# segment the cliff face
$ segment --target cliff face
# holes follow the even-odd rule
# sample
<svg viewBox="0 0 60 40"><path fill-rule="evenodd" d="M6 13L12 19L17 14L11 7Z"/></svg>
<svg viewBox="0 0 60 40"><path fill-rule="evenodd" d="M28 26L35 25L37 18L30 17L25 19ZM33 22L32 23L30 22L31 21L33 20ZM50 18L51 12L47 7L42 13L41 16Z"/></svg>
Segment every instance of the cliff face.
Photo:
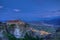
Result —
<svg viewBox="0 0 60 40"><path fill-rule="evenodd" d="M8 39L5 35L6 32L7 34L6 28L6 24L1 22L0 23L0 40L8 40Z"/></svg>
<svg viewBox="0 0 60 40"><path fill-rule="evenodd" d="M24 33L25 32L25 28L21 26L17 25L13 26L11 26L7 28L9 32L9 33L13 34L16 38L23 38L24 36L23 32Z"/></svg>
<svg viewBox="0 0 60 40"><path fill-rule="evenodd" d="M27 24L25 22L15 21L11 21L7 22L7 28L8 32L12 34L17 38L24 38L25 34L27 30Z"/></svg>

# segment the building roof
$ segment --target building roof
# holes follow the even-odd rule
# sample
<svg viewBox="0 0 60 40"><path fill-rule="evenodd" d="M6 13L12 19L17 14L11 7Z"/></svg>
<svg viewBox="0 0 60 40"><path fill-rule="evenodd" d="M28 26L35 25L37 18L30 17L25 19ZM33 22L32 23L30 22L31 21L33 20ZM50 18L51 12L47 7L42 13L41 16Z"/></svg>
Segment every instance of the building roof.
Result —
<svg viewBox="0 0 60 40"><path fill-rule="evenodd" d="M8 19L7 24L17 24L15 23L20 24L26 25L25 24L25 22L18 20L9 20Z"/></svg>
<svg viewBox="0 0 60 40"><path fill-rule="evenodd" d="M6 22L24 22L21 20L9 20Z"/></svg>
<svg viewBox="0 0 60 40"><path fill-rule="evenodd" d="M20 22L20 20L8 20L10 21L6 21L9 22Z"/></svg>

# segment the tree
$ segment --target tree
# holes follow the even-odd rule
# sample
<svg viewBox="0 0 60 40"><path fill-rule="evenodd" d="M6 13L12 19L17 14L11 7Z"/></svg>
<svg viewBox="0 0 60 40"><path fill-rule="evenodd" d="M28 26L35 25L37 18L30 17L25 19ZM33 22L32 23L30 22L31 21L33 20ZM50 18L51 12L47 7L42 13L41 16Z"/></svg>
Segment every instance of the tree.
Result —
<svg viewBox="0 0 60 40"><path fill-rule="evenodd" d="M24 38L24 40L45 40L43 38L39 38L38 35L36 38L30 35L29 36L27 32Z"/></svg>
<svg viewBox="0 0 60 40"><path fill-rule="evenodd" d="M24 26L26 27L29 27L29 24L27 23L26 22Z"/></svg>
<svg viewBox="0 0 60 40"><path fill-rule="evenodd" d="M10 26L9 24L9 29L14 29L15 24L11 24Z"/></svg>
<svg viewBox="0 0 60 40"><path fill-rule="evenodd" d="M16 25L14 24L9 25L12 27L13 27Z"/></svg>

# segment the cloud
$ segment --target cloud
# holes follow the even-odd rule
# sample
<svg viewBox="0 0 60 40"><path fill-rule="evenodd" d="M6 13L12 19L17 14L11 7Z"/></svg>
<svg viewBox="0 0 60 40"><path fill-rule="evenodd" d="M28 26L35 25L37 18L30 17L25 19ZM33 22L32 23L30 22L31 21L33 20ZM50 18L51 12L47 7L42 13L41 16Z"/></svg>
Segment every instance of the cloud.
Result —
<svg viewBox="0 0 60 40"><path fill-rule="evenodd" d="M0 8L3 8L3 6L0 6Z"/></svg>
<svg viewBox="0 0 60 40"><path fill-rule="evenodd" d="M52 13L56 13L56 11L51 11Z"/></svg>
<svg viewBox="0 0 60 40"><path fill-rule="evenodd" d="M60 12L60 10L57 10L57 12Z"/></svg>
<svg viewBox="0 0 60 40"><path fill-rule="evenodd" d="M18 12L22 11L19 9L13 9L13 11Z"/></svg>
<svg viewBox="0 0 60 40"><path fill-rule="evenodd" d="M56 13L60 12L60 10L55 10L57 11L51 11L52 13Z"/></svg>

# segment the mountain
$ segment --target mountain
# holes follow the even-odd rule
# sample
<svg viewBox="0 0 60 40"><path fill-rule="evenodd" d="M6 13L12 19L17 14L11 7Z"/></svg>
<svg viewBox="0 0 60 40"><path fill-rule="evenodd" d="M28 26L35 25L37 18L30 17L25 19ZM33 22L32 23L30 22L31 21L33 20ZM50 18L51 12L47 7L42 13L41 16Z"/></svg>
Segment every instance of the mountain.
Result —
<svg viewBox="0 0 60 40"><path fill-rule="evenodd" d="M48 20L44 20L44 23L55 25L60 25L60 17L54 17Z"/></svg>
<svg viewBox="0 0 60 40"><path fill-rule="evenodd" d="M29 22L31 23L36 24L45 24L56 25L60 25L60 16L56 16L56 17L44 18L39 20L33 21Z"/></svg>

